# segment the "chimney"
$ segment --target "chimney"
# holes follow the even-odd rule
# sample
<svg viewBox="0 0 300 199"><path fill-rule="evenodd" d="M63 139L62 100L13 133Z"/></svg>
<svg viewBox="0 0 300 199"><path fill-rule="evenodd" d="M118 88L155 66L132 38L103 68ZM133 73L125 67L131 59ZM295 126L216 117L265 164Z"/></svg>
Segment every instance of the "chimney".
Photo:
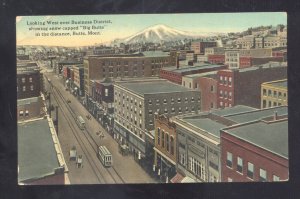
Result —
<svg viewBox="0 0 300 199"><path fill-rule="evenodd" d="M179 53L177 53L176 56L176 68L179 69Z"/></svg>
<svg viewBox="0 0 300 199"><path fill-rule="evenodd" d="M274 121L278 120L278 115L277 111L274 111L273 119Z"/></svg>

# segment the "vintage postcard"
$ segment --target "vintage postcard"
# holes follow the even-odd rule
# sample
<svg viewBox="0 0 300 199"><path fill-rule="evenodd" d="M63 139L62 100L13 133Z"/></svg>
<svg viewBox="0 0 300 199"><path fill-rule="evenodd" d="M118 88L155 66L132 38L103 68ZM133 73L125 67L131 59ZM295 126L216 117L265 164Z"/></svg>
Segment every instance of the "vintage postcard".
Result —
<svg viewBox="0 0 300 199"><path fill-rule="evenodd" d="M17 48L16 56L17 64L18 170L18 185L81 184L181 183L240 182L268 182L289 181L288 129L287 44L287 15L283 12L257 13L224 13L97 15L17 16L16 20Z"/></svg>

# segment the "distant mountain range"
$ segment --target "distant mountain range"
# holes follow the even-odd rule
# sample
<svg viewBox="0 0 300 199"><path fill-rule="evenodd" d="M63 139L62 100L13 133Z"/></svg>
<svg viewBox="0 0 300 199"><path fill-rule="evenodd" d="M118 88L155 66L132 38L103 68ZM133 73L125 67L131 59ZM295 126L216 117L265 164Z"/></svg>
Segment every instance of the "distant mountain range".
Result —
<svg viewBox="0 0 300 199"><path fill-rule="evenodd" d="M165 25L161 25L157 25L149 27L135 34L125 38L121 39L116 39L112 41L112 44L117 44L124 43L128 44L139 43L159 43L163 41L167 42L188 39L196 39L198 38L213 37L215 36L226 35L222 33L204 32L200 33L196 33L178 30Z"/></svg>

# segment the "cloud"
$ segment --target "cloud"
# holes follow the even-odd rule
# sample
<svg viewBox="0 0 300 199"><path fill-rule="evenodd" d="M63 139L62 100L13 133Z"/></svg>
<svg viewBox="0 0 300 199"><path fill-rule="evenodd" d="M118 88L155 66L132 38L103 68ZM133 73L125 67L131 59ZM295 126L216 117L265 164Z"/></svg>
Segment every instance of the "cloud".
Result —
<svg viewBox="0 0 300 199"><path fill-rule="evenodd" d="M16 19L16 23L20 22L22 20L22 16L17 16Z"/></svg>

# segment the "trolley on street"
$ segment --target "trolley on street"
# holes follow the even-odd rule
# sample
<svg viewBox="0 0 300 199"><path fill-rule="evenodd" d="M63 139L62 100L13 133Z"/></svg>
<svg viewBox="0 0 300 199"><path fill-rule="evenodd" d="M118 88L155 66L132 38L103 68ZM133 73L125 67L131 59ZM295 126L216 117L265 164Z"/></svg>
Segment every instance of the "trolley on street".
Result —
<svg viewBox="0 0 300 199"><path fill-rule="evenodd" d="M85 120L80 116L78 116L76 120L76 122L80 129L83 130L85 129Z"/></svg>
<svg viewBox="0 0 300 199"><path fill-rule="evenodd" d="M106 167L109 167L113 165L112 156L110 152L106 147L107 146L99 146L98 151L98 155L97 153L99 160L100 158L101 163Z"/></svg>
<svg viewBox="0 0 300 199"><path fill-rule="evenodd" d="M82 155L78 155L77 160L76 158L76 162L77 168L82 168L83 166L82 162L83 163Z"/></svg>
<svg viewBox="0 0 300 199"><path fill-rule="evenodd" d="M69 154L69 160L71 161L72 160L76 160L77 153L76 148L77 147L73 146L70 151Z"/></svg>

